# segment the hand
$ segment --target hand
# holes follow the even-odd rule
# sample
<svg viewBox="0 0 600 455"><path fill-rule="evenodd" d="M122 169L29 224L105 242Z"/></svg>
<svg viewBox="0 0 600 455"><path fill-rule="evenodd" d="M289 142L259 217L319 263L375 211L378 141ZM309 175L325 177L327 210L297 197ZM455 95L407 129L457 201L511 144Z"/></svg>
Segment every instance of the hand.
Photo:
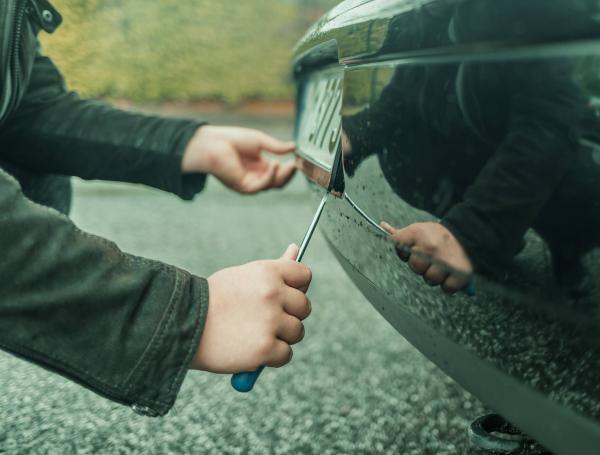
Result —
<svg viewBox="0 0 600 455"><path fill-rule="evenodd" d="M441 285L446 292L453 293L463 289L470 282L470 276L473 272L473 266L463 248L450 231L441 224L432 222L418 223L413 224L403 229L397 229L382 221L381 226L388 232L393 240L398 243L397 249L399 257L410 265L412 270L416 273L423 276L424 280L431 286Z"/></svg>
<svg viewBox="0 0 600 455"><path fill-rule="evenodd" d="M224 269L209 277L209 308L204 330L197 352L192 363L192 368L218 373L235 373L255 370L261 365L279 367L288 363L292 356L291 345L301 341L304 335L303 320L310 314L311 306L305 294L311 281L311 272L305 265L295 262L298 251L297 245L290 245L280 260L258 261L241 266Z"/></svg>
<svg viewBox="0 0 600 455"><path fill-rule="evenodd" d="M285 155L293 152L296 147L293 143L279 141L262 132L251 129L235 127L223 127L206 125L199 128L187 147L182 160L182 173L209 173L213 175L230 188L241 193L250 194L273 188L279 188L285 185L291 178L295 171L295 165L291 163L284 164L264 157L262 151L267 151L277 155Z"/></svg>

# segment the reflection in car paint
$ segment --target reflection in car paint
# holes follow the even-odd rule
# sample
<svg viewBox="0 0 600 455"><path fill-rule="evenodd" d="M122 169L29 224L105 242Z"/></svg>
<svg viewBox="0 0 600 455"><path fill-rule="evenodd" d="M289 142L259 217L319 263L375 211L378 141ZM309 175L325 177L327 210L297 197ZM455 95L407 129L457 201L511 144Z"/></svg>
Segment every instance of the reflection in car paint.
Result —
<svg viewBox="0 0 600 455"><path fill-rule="evenodd" d="M387 238L388 233L376 222L365 213L352 199L347 192L344 193L344 197L349 203L351 207L355 210L367 221L369 225L376 229L379 233L385 235Z"/></svg>
<svg viewBox="0 0 600 455"><path fill-rule="evenodd" d="M324 231L333 248L390 301L375 307L397 327L398 306L507 375L564 407L597 422L600 418L600 358L595 354L600 343L600 285L595 277L600 273L600 120L597 107L600 96L600 5L597 1L561 0L448 1L408 2L399 0L393 17L377 16L377 0L368 5L375 18L361 17L359 7L324 28L324 39L337 39L341 61L352 64L343 68L342 141L349 204L332 200L322 222ZM476 264L478 295L472 300L461 295L450 297L428 286L399 260L389 239L378 230L381 219L401 228L418 222L441 221L454 229ZM329 68L322 75L317 70L301 75L301 86L308 87L336 70ZM501 410L505 403L492 393L483 397ZM467 206L460 217L449 215L460 205ZM533 426L551 418L538 412ZM504 171L502 157L508 156L510 165ZM301 43L306 52L310 39ZM316 108L307 104L305 112Z"/></svg>

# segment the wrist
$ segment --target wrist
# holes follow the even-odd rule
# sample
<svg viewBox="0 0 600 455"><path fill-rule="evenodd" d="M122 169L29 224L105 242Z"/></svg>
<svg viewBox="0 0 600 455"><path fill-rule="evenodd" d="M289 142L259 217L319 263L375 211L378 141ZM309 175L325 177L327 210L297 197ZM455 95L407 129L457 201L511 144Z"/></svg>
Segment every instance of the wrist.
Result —
<svg viewBox="0 0 600 455"><path fill-rule="evenodd" d="M210 149L207 145L206 135L210 132L210 126L206 125L203 125L196 130L186 147L182 158L181 167L182 173L201 173L210 174L213 167L213 161Z"/></svg>

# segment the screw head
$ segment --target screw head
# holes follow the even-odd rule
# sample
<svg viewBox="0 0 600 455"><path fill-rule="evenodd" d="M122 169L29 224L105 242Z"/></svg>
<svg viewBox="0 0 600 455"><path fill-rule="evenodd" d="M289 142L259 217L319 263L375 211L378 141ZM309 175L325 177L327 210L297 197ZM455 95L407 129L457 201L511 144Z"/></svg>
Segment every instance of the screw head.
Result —
<svg viewBox="0 0 600 455"><path fill-rule="evenodd" d="M52 22L54 18L54 17L51 11L47 10L43 10L42 13L42 18L47 22Z"/></svg>

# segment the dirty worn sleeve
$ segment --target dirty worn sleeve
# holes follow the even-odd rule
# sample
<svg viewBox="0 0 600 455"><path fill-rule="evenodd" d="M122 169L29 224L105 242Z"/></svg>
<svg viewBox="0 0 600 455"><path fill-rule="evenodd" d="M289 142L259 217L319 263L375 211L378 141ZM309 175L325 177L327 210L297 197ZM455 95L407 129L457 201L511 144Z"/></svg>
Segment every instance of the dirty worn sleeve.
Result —
<svg viewBox="0 0 600 455"><path fill-rule="evenodd" d="M147 415L164 415L172 406L200 340L208 307L208 289L206 281L177 268L121 252L113 243L81 231L66 217L51 209L37 205L24 197L17 182L7 174L0 171L0 281L0 348L67 377L109 399L129 405Z"/></svg>
<svg viewBox="0 0 600 455"><path fill-rule="evenodd" d="M476 270L493 273L501 272L510 262L519 249L523 236L532 225L574 161L578 150L579 125L583 103L580 92L573 79L572 68L560 62L526 63L508 65L503 73L506 91L510 95L508 124L506 136L486 163L473 184L466 192L462 201L452 208L442 221L457 238L473 262Z"/></svg>
<svg viewBox="0 0 600 455"><path fill-rule="evenodd" d="M0 138L0 158L17 165L45 173L71 175L87 179L100 179L144 184L177 194L184 199L190 199L203 188L206 178L204 174L181 174L181 162L186 146L193 135L203 122L189 119L167 118L122 111L105 103L81 99L77 94L66 89L63 78L49 58L37 55L27 91L18 109L3 126Z"/></svg>

